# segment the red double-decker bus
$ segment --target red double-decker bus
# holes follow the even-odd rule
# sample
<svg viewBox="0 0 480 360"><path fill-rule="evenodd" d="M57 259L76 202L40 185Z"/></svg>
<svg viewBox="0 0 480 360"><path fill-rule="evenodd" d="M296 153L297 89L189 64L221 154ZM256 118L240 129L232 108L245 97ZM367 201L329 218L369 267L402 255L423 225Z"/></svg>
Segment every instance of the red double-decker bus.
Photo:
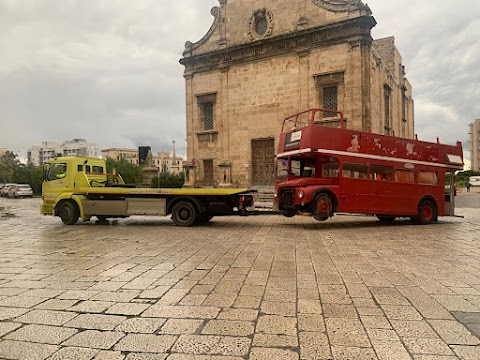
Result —
<svg viewBox="0 0 480 360"><path fill-rule="evenodd" d="M312 214L316 220L324 221L336 213L351 213L376 215L381 221L391 222L398 217L410 217L415 223L428 224L438 220L438 216L454 216L454 172L463 169L463 157L462 144L448 145L433 143L362 131L358 131L345 128L345 120L341 112L322 109L311 109L285 118L279 141L277 156L277 177L274 207L288 217L298 214Z"/></svg>

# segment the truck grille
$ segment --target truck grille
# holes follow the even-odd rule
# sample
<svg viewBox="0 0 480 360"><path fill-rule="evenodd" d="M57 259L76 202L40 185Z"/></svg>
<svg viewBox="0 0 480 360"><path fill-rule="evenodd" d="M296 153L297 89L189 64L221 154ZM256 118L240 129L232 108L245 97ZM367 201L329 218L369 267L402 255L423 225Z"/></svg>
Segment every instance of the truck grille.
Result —
<svg viewBox="0 0 480 360"><path fill-rule="evenodd" d="M292 190L286 190L281 193L281 196L280 201L282 206L285 207L293 207L295 203L294 191Z"/></svg>

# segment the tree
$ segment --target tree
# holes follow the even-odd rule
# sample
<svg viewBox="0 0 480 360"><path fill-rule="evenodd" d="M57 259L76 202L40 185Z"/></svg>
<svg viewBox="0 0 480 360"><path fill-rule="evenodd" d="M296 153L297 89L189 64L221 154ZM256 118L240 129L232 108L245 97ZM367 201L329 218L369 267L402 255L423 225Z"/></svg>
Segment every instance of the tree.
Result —
<svg viewBox="0 0 480 360"><path fill-rule="evenodd" d="M13 182L14 180L15 169L18 167L20 163L17 157L17 155L12 152L8 151L1 156L0 157L0 180L4 183Z"/></svg>
<svg viewBox="0 0 480 360"><path fill-rule="evenodd" d="M182 188L184 184L185 181L184 176L184 172L177 174L166 173L162 173L157 177L152 178L151 187L155 188L159 187L160 188Z"/></svg>
<svg viewBox="0 0 480 360"><path fill-rule="evenodd" d="M138 185L142 183L144 176L143 172L140 166L135 165L123 159L119 161L109 158L106 160L107 170L108 173L113 173L115 168L116 173L121 175L125 183Z"/></svg>

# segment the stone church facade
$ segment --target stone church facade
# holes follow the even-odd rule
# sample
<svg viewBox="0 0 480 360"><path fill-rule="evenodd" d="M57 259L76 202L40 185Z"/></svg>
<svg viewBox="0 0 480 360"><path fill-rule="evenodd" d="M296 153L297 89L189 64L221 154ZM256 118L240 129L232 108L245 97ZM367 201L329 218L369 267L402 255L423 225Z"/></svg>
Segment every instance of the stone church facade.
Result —
<svg viewBox="0 0 480 360"><path fill-rule="evenodd" d="M210 10L215 20L206 35L196 43L187 42L181 63L185 67L187 128L187 141L186 186L239 187L270 185L274 183L276 144L285 117L314 107L336 109L344 113L348 128L412 138L414 134L414 118L411 86L406 78L401 56L395 46L393 37L372 40L371 29L377 24L370 9L359 0L219 0L219 6Z"/></svg>

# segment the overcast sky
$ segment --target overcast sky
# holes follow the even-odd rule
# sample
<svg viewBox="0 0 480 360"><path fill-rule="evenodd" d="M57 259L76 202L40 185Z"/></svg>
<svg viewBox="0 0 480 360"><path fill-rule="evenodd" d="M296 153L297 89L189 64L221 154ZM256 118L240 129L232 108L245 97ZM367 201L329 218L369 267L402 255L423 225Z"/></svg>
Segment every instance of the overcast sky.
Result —
<svg viewBox="0 0 480 360"><path fill-rule="evenodd" d="M186 41L198 41L208 30L213 20L209 10L218 4L218 0L0 0L0 148L7 148L23 158L28 148L46 141L61 141L83 138L98 145L101 150L110 147L134 148L141 145L150 145L154 151L171 150L172 140L176 140L178 153L185 154L185 100L183 68L179 63ZM444 144L461 140L468 149L468 124L480 115L480 1L466 0L369 0L369 5L378 23L373 32L374 39L394 35L414 91L416 130L422 140L434 141L437 135Z"/></svg>

